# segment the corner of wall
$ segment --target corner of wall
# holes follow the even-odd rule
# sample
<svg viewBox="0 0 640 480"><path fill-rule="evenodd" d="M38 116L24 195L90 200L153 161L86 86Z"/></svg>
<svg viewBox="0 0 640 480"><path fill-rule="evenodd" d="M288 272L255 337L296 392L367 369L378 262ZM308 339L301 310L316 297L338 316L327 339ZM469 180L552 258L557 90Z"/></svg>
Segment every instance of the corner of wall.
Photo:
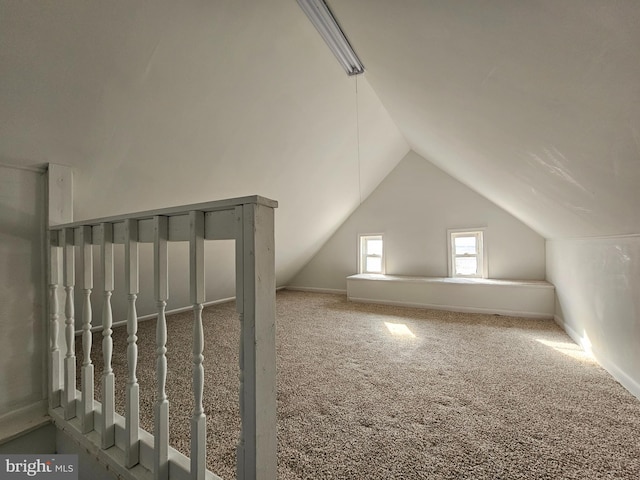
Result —
<svg viewBox="0 0 640 480"><path fill-rule="evenodd" d="M598 363L604 369L619 383L633 395L640 400L640 383L633 378L596 348L591 345L586 344L583 338L569 325L556 315L554 319L559 326L568 334L574 342L582 347L586 351L590 352L593 357Z"/></svg>
<svg viewBox="0 0 640 480"><path fill-rule="evenodd" d="M8 413L0 416L0 447L18 441L21 437L50 423L51 421L47 414L47 401L43 400L23 407ZM1 447L0 451L5 451L12 448L6 447ZM29 452L20 452L24 454Z"/></svg>
<svg viewBox="0 0 640 480"><path fill-rule="evenodd" d="M640 389L638 337L640 330L640 300L637 296L639 281L637 274L640 263L640 235L619 235L615 236L546 240L546 258L547 280L555 285L557 297L555 321L578 345L591 352L596 361L633 395L640 400Z"/></svg>

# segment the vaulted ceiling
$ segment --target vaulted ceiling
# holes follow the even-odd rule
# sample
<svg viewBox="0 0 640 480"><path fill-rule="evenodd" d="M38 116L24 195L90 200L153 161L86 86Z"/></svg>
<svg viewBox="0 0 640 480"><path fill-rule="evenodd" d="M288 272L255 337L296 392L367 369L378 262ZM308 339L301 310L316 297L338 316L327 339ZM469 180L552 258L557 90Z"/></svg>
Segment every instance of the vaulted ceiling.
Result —
<svg viewBox="0 0 640 480"><path fill-rule="evenodd" d="M522 220L547 238L636 233L640 231L640 5L639 1L565 0L530 0L526 1L494 0L445 2L438 0L330 0L330 5L367 68L368 79L411 146L418 153Z"/></svg>
<svg viewBox="0 0 640 480"><path fill-rule="evenodd" d="M294 0L250 1L85 1L0 0L0 163L29 165L53 162L73 166L76 174L76 219L257 193L279 200L277 251L279 283L286 283L410 149L501 206L547 238L640 232L640 61L640 3L633 1L557 0L496 0L449 2L430 0L329 0L330 5L368 70L363 77L347 77Z"/></svg>

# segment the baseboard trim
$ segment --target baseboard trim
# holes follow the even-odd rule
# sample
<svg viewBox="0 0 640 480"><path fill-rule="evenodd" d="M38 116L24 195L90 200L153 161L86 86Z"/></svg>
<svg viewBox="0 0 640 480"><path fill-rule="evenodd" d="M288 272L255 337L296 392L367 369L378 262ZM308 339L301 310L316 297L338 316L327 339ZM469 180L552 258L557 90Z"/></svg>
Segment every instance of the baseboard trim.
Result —
<svg viewBox="0 0 640 480"><path fill-rule="evenodd" d="M596 361L603 368L617 381L634 396L640 400L640 383L630 376L615 363L610 361L591 346L585 346L583 338L569 325L559 316L555 314L554 320L569 336L573 341L584 349L589 350Z"/></svg>
<svg viewBox="0 0 640 480"><path fill-rule="evenodd" d="M566 331L565 326L564 320L559 316L556 314L554 314L553 318L555 323L561 328ZM565 332L568 334L569 334L569 332ZM572 339L574 338L572 337L571 337Z"/></svg>
<svg viewBox="0 0 640 480"><path fill-rule="evenodd" d="M46 399L45 399L17 409L0 416L0 445L9 442L46 424L52 422L48 414L48 404Z"/></svg>
<svg viewBox="0 0 640 480"><path fill-rule="evenodd" d="M290 286L285 286L284 288L285 290L317 293L340 294L345 295L347 293L346 289L334 289L314 287Z"/></svg>
<svg viewBox="0 0 640 480"><path fill-rule="evenodd" d="M232 297L224 298L203 303L203 306L206 307L230 302L235 300L237 298L234 296ZM186 306L179 308L173 309L165 312L166 315L172 315L192 311L194 306ZM157 318L158 314L154 313L148 315L142 316L138 318L138 321L145 321ZM122 321L117 322L112 326L119 326L128 324L126 319Z"/></svg>
<svg viewBox="0 0 640 480"><path fill-rule="evenodd" d="M204 307L235 301L236 296L205 302ZM187 306L170 310L165 312L166 316L187 312L192 310L193 306ZM146 315L138 317L138 323L158 318L157 317L157 312L152 314ZM123 326L127 326L127 320L120 320L112 323L112 328ZM91 328L91 333L100 332L104 328L100 325ZM81 336L83 332L82 330L75 330L75 336Z"/></svg>
<svg viewBox="0 0 640 480"><path fill-rule="evenodd" d="M205 307L231 302L236 300L236 296L228 297L203 303ZM167 316L187 312L192 310L193 306L186 306L164 312ZM151 314L138 317L138 323L158 318L156 313ZM123 326L126 326L128 320L120 320L113 323L112 328ZM103 331L103 326L96 326L91 328L92 333ZM75 330L75 336L81 336L83 332L82 330ZM287 286L276 287L276 291L278 291L289 288Z"/></svg>
<svg viewBox="0 0 640 480"><path fill-rule="evenodd" d="M531 312L500 309L493 309L478 307L472 307L449 305L420 303L414 302L406 302L353 297L348 297L348 300L359 303L368 303L426 309L441 310L468 313L474 313L499 315L548 320L553 317L546 314L542 314L538 312Z"/></svg>

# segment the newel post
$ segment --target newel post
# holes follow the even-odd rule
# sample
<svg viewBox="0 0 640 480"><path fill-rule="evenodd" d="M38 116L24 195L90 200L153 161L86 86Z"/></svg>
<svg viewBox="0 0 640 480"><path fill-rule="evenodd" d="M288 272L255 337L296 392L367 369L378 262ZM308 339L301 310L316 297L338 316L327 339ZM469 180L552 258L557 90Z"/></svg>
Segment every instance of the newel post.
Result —
<svg viewBox="0 0 640 480"><path fill-rule="evenodd" d="M276 437L276 366L275 343L275 287L274 244L274 208L258 204L246 204L237 210L241 232L237 243L238 303L241 321L240 357L241 383L240 402L242 426L237 458L239 479L276 479L276 466L277 442Z"/></svg>

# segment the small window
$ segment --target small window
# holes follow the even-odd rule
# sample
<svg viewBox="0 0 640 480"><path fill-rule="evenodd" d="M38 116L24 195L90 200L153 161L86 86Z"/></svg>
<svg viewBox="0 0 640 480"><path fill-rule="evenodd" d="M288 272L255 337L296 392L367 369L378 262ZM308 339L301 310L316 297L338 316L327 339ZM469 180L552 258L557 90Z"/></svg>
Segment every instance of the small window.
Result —
<svg viewBox="0 0 640 480"><path fill-rule="evenodd" d="M360 256L359 273L373 273L384 274L384 260L383 239L382 235L360 235Z"/></svg>
<svg viewBox="0 0 640 480"><path fill-rule="evenodd" d="M487 278L487 269L486 256L484 252L483 230L467 230L463 231L453 230L449 230L449 276L454 277L474 277Z"/></svg>

